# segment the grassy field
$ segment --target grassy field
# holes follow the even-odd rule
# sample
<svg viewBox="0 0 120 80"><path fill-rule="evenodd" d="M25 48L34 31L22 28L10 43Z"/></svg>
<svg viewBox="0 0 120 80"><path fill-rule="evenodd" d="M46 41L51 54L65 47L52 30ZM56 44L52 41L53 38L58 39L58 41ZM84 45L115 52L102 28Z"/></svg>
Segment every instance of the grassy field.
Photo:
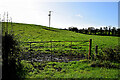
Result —
<svg viewBox="0 0 120 80"><path fill-rule="evenodd" d="M71 32L73 31L61 30L56 28L52 28L51 26L51 28L44 26L30 24L14 23L13 24L13 29L15 36L16 34L18 38L19 36L19 40L22 41L26 42L27 41L85 41L85 40L89 41L89 39L92 39L92 48L94 49L96 44L97 46L98 44L99 49L102 48L109 47L114 48L117 44L118 46L118 41L119 37L111 36L104 36L92 35L88 35L79 33ZM9 26L9 31L11 28L9 24Z"/></svg>
<svg viewBox="0 0 120 80"><path fill-rule="evenodd" d="M27 74L26 78L118 78L119 70L115 68L111 68L97 67L93 67L90 65L94 64L90 61L85 60L82 60L78 61L72 61L67 63L63 62L59 63L61 62L56 62L40 63L34 62L32 66L29 62L25 61L20 62L25 65L23 70L27 72ZM118 66L120 65L118 64L117 64ZM27 70L26 68L27 66Z"/></svg>
<svg viewBox="0 0 120 80"><path fill-rule="evenodd" d="M118 68L107 68L104 66L100 67L93 66L91 65L95 63L92 61L84 60L68 62L69 63L61 62L49 62L41 63L35 62L32 64L24 60L20 63L24 65L23 71L26 71L26 78L118 78ZM55 28L38 25L31 24L13 23L13 32L15 36L18 40L22 42L35 41L89 41L89 39L92 39L92 52L94 55L95 51L95 46L98 45L99 51L104 48L114 48L119 44L118 41L119 37L111 36L103 36L93 35L89 35L78 33L73 32L71 31L63 30ZM11 26L9 23L8 31L9 29L9 34L11 31ZM87 46L83 48L87 50L90 48ZM85 43L78 43L78 44L84 44L89 44L89 42ZM41 44L35 44L35 46L41 46ZM120 65L117 63L111 63L113 64ZM55 43L55 45L60 45L56 43ZM69 46L70 43L66 44L67 45ZM20 47L24 46L22 44L19 44L23 46ZM25 45L25 46L29 46L27 45ZM89 52L85 53L88 54L88 53ZM99 62L99 63L103 64L100 62ZM77 44L75 43L72 44ZM59 49L61 48L56 48ZM60 44L62 44L61 42ZM47 45L49 45L48 43Z"/></svg>

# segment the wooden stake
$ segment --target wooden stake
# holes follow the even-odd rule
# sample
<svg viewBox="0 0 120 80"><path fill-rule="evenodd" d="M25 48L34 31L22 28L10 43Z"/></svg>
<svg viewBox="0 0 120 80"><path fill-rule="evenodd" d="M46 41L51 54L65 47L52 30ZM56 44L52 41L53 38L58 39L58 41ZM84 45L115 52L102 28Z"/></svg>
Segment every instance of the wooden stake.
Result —
<svg viewBox="0 0 120 80"><path fill-rule="evenodd" d="M96 45L95 49L95 53L98 54L98 46Z"/></svg>
<svg viewBox="0 0 120 80"><path fill-rule="evenodd" d="M52 40L51 42L51 62L52 60Z"/></svg>
<svg viewBox="0 0 120 80"><path fill-rule="evenodd" d="M90 39L89 42L89 50L88 59L90 59L91 52L92 44L92 39Z"/></svg>

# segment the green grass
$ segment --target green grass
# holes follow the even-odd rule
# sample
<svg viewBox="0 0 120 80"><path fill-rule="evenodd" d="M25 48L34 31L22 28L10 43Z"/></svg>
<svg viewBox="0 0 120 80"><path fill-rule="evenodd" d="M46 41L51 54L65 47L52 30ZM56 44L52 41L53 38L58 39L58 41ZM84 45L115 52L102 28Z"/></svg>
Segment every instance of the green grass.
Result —
<svg viewBox="0 0 120 80"><path fill-rule="evenodd" d="M31 41L86 41L86 40L89 41L89 39L92 39L92 50L94 54L95 46L96 45L98 45L99 49L104 48L109 48L107 47L114 48L117 44L118 46L118 41L119 37L111 36L103 36L93 35L89 35L78 33L73 32L71 31L63 30L55 28L50 27L50 28L45 26L30 24L14 23L13 24L13 29L14 33L19 40L22 41L26 42ZM11 26L9 23L9 33L11 29ZM88 46L86 46L85 49L88 50ZM64 44L67 45L71 43L67 43L67 42ZM40 46L40 44L35 44L38 46ZM89 43L85 43L88 45L89 45ZM82 43L77 43L80 44L84 44ZM57 44L56 42L55 44Z"/></svg>
<svg viewBox="0 0 120 80"><path fill-rule="evenodd" d="M91 61L83 60L79 60L81 61L72 61L67 63L61 62L63 63L58 62L54 62L40 63L36 62L32 63L35 65L32 65L29 63L25 61L22 61L22 64L26 64L25 65L24 69L27 69L28 71L26 78L118 78L118 73L119 73L118 69L112 68L96 67L91 67Z"/></svg>
<svg viewBox="0 0 120 80"><path fill-rule="evenodd" d="M29 63L26 61L21 61L21 62L24 66L24 70L22 71L27 71L28 73L26 76L26 78L63 78L117 78L118 76L118 69L114 68L96 67L91 67L91 63L84 61L74 61L66 63L62 62L62 63L57 62L39 63L34 63L34 66ZM22 42L35 41L87 41L85 40L89 41L89 39L92 39L92 53L96 52L95 51L95 45L98 45L99 51L103 48L114 48L118 45L118 41L119 37L113 36L103 36L93 35L89 35L78 33L73 32L71 31L63 30L55 28L38 25L31 24L13 23L13 29L15 37L19 39L18 40ZM53 45L58 46L64 46L60 48L55 48L55 50L60 50L64 49L69 50L70 48L71 43L65 42L67 43L53 43ZM84 49L82 50L87 50L86 54L88 54L88 51L89 47L87 46L83 47L77 46L79 47L74 47L72 46L72 49L74 49L78 48L78 50ZM31 45L34 47L37 46L48 46L52 45L50 43L46 44L40 43L42 44L35 44ZM81 45L85 44L89 45L89 42L85 43L81 42L80 44L79 42L77 43L73 42L72 45L76 45L76 44ZM46 51L44 50L52 50L49 48L44 48L40 50ZM10 34L11 28L10 23L8 29L9 31ZM29 45L25 44L25 46L29 47ZM23 47L23 44L20 44L21 47ZM36 49L34 50L39 50L37 49ZM75 53L74 51L73 54ZM82 51L81 53L83 54ZM67 53L66 51L65 53Z"/></svg>

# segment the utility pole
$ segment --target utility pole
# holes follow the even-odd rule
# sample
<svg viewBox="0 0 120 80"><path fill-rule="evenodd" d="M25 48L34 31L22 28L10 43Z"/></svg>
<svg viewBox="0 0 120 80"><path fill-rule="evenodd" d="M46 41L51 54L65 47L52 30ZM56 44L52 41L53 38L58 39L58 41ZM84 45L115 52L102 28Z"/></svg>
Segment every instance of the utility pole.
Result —
<svg viewBox="0 0 120 80"><path fill-rule="evenodd" d="M51 18L51 12L53 11L49 11L49 16L48 14L49 18L49 26L50 28Z"/></svg>
<svg viewBox="0 0 120 80"><path fill-rule="evenodd" d="M0 22L2 22L1 19L1 13L0 16Z"/></svg>
<svg viewBox="0 0 120 80"><path fill-rule="evenodd" d="M8 11L7 14L7 22L6 31L8 34Z"/></svg>
<svg viewBox="0 0 120 80"><path fill-rule="evenodd" d="M12 17L10 17L11 29L11 33L13 36L13 30L12 21Z"/></svg>
<svg viewBox="0 0 120 80"><path fill-rule="evenodd" d="M6 28L5 30L5 13L4 11L2 22L2 33L5 32Z"/></svg>
<svg viewBox="0 0 120 80"><path fill-rule="evenodd" d="M3 39L1 38L2 32L2 24L1 17L1 13L0 15L0 38ZM0 41L0 43L1 43L1 42Z"/></svg>

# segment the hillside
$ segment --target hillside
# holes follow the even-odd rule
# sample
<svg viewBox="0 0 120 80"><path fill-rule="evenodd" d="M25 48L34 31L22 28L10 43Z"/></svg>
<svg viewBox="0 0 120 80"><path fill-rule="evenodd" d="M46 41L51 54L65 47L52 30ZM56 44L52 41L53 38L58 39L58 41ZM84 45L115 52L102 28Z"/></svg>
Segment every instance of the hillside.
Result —
<svg viewBox="0 0 120 80"><path fill-rule="evenodd" d="M19 40L21 41L25 41L23 42L28 41L52 41L50 40L55 41L81 41L92 39L93 43L92 41L92 46L94 49L95 45L98 45L100 49L101 48L108 47L112 47L112 48L116 46L117 44L118 46L118 38L120 37L106 36L101 36L93 35L89 35L78 33L73 32L71 31L63 30L55 28L50 27L50 28L45 26L30 24L14 23L13 24L13 28L14 34L19 36ZM11 26L9 23L9 30L11 30Z"/></svg>
<svg viewBox="0 0 120 80"><path fill-rule="evenodd" d="M20 64L22 65L22 68L19 68L20 66L17 68L22 70L18 70L18 75L22 78L66 78L118 78L119 60L119 51L117 48L112 50L111 48L113 48L118 45L118 38L120 37L106 36L87 35L85 34L77 33L65 30L58 29L50 27L51 28L44 26L31 24L13 23L13 32L15 36L18 40L22 42L35 41L82 41L92 39L92 52L94 55L95 51L95 45L99 45L98 46L99 49L98 53L102 53L100 52L101 48L103 48L107 51L105 53L103 50L102 54L98 54L98 59L96 58L90 59L86 59L88 54L88 52L83 53L83 52L78 51L77 53L74 51L69 53L71 54L69 55L64 55L65 53L69 54L65 51L59 52L60 48L57 48L58 52L54 51L56 50L51 50L51 46L49 50L45 48L41 49L42 48L44 44L42 45L40 44L36 46L40 46L39 50L37 50L38 52L34 51L37 49L33 50L26 50L25 48L22 53L21 50L18 58L21 58ZM70 46L70 44L66 43L62 48L65 49L71 48L70 51L76 48ZM8 32L11 33L11 26L10 22L8 27L9 27ZM87 50L90 48L87 46L84 48ZM43 54L48 51L50 54ZM71 60L71 56L73 58L75 57L76 59ZM58 59L58 61L52 61L54 59ZM78 50L80 50L83 48L79 47ZM49 55L51 54L52 53L56 53L56 54ZM83 43L77 43L80 44L85 44ZM62 54L64 54L59 56L60 53ZM56 43L55 45L60 45ZM76 42L72 43L75 44L76 44ZM111 49L106 49L106 48L110 48ZM50 45L52 44L48 44L46 45ZM49 59L49 61L47 60L45 59ZM86 43L89 44L89 42ZM21 42L20 45L22 45ZM68 48L66 46L67 44ZM84 54L86 53L87 55ZM85 56L86 58L83 57Z"/></svg>

